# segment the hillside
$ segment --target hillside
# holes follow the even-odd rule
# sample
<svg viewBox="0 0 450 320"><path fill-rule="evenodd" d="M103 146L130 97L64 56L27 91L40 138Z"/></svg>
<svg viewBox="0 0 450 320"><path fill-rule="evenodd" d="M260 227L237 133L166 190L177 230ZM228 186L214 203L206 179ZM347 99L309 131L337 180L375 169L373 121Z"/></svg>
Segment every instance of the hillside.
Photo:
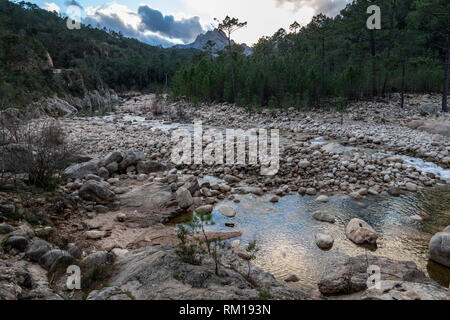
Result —
<svg viewBox="0 0 450 320"><path fill-rule="evenodd" d="M54 13L49 12L29 3L15 3L5 0L0 0L0 108L15 107L22 107L41 98L56 95L63 97L69 96L83 99L90 92L95 91L102 95L112 89L116 91L154 89L165 84L180 67L195 61L198 50L163 49L142 43L137 40L123 37L120 33L97 29L83 25L80 30L69 30L66 26L66 21Z"/></svg>

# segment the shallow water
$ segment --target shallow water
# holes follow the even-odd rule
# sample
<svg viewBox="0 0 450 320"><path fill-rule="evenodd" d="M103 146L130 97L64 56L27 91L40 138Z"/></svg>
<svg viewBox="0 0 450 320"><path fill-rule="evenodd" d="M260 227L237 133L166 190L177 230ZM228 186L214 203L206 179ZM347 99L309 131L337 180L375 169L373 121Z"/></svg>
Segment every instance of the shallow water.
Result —
<svg viewBox="0 0 450 320"><path fill-rule="evenodd" d="M296 274L301 281L291 285L307 292L317 288L317 282L323 276L331 272L349 256L357 256L366 252L399 260L413 261L426 273L448 287L450 279L450 269L428 262L428 244L433 234L450 225L450 186L428 190L395 198L387 196L370 197L358 202L353 200L345 200L341 195L331 197L329 203L323 204L315 202L315 197L292 195L284 197L276 204L270 203L271 195L260 197L252 195L239 195L235 197L242 202L225 201L221 203L233 206L237 212L237 217L230 219L222 216L217 211L213 212L215 224L211 229L225 231L231 231L224 224L231 221L236 224L234 230L243 231L241 246L256 239L260 249L255 264L274 275L281 282L292 274ZM378 248L373 251L357 246L345 237L345 226L351 219L357 217L366 221L375 228L379 236ZM315 235L318 231L331 234L335 240L333 248L328 251L322 251L315 245ZM314 220L311 214L319 209L335 213L337 221L334 225Z"/></svg>

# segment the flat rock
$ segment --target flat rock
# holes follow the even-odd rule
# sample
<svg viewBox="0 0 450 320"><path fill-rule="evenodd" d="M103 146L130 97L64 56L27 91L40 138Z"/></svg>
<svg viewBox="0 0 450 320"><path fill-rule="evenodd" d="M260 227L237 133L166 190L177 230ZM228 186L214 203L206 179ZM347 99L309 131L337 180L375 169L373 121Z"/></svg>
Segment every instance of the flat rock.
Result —
<svg viewBox="0 0 450 320"><path fill-rule="evenodd" d="M322 211L318 211L313 214L313 218L317 220L322 222L335 223L336 219L335 219L334 215L331 214L327 212Z"/></svg>
<svg viewBox="0 0 450 320"><path fill-rule="evenodd" d="M230 206L226 205L222 205L218 208L218 212L224 216L227 217L232 218L236 216L236 212L234 208Z"/></svg>

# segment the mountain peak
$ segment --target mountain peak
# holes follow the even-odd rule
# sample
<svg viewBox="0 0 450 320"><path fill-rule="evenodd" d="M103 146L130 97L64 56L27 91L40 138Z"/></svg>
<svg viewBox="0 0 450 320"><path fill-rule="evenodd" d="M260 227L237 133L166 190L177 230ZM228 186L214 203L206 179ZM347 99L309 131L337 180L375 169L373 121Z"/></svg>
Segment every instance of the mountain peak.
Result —
<svg viewBox="0 0 450 320"><path fill-rule="evenodd" d="M205 32L197 36L196 40L192 43L184 45L178 45L174 47L179 48L192 48L200 50L204 50L204 48L208 41L212 41L215 45L214 47L214 51L220 51L224 49L228 44L228 39L226 35L223 31L216 29ZM244 54L249 55L252 53L252 49L245 44L241 44L244 48ZM236 43L232 40L232 44Z"/></svg>

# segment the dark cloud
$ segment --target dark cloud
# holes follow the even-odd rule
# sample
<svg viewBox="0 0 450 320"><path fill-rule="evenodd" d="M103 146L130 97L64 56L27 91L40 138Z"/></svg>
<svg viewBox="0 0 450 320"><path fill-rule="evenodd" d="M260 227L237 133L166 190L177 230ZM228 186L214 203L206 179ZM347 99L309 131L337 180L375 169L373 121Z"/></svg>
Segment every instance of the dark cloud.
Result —
<svg viewBox="0 0 450 320"><path fill-rule="evenodd" d="M121 32L124 36L137 39L145 43L152 45L160 45L164 47L170 47L174 45L174 43L156 35L151 35L145 34L139 30L137 30L122 20L118 15L113 13L109 15L103 13L97 10L93 15L90 15L83 19L83 23L95 27L102 28L106 28L117 32Z"/></svg>
<svg viewBox="0 0 450 320"><path fill-rule="evenodd" d="M83 7L78 1L74 0L69 0L65 1L65 5L68 7L71 6L76 6L80 8L81 9L83 9Z"/></svg>
<svg viewBox="0 0 450 320"><path fill-rule="evenodd" d="M286 3L290 3L294 4L296 9L299 9L306 6L313 8L316 15L317 14L322 13L333 17L337 15L346 5L350 0L275 0L280 6Z"/></svg>
<svg viewBox="0 0 450 320"><path fill-rule="evenodd" d="M165 16L159 11L146 6L139 6L138 13L141 18L142 22L140 26L140 31L152 31L168 37L182 40L185 43L191 42L195 40L196 36L203 32L199 17L194 17L187 19L176 20L172 15Z"/></svg>

